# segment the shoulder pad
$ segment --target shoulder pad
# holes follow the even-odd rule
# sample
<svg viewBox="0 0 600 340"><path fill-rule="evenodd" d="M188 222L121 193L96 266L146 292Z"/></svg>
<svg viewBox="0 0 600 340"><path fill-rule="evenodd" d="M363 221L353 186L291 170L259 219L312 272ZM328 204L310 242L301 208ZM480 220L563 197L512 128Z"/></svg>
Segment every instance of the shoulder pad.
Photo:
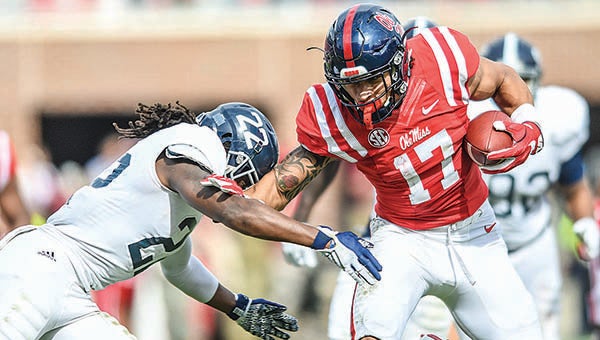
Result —
<svg viewBox="0 0 600 340"><path fill-rule="evenodd" d="M165 152L166 156L170 159L187 159L197 164L206 171L210 173L215 173L215 170L211 169L211 163L203 152L199 149L192 145L188 144L172 144L166 147Z"/></svg>

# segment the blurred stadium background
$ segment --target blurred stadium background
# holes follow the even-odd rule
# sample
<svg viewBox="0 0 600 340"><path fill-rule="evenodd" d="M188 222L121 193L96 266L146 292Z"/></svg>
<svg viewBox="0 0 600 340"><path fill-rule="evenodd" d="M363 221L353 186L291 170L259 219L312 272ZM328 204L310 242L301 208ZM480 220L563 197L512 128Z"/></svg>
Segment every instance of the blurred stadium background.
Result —
<svg viewBox="0 0 600 340"><path fill-rule="evenodd" d="M313 83L323 81L321 53L305 50L312 46L322 46L325 33L338 12L356 1L296 0L4 0L0 5L0 128L8 131L14 139L19 157L24 194L30 207L43 219L75 189L86 182L85 165L98 154L101 141L113 130L111 122L123 124L132 119L137 103L180 102L197 112L227 101L245 101L257 106L271 118L278 133L283 155L295 145L295 115L305 90ZM543 63L542 84L557 84L575 89L589 101L591 109L591 138L588 147L600 143L600 0L567 0L373 1L392 9L401 21L420 14L466 33L477 46L509 31L516 32L539 48ZM284 264L278 245L249 239L207 222L195 234L198 251L227 286L255 296L263 295L289 305L291 312L299 316L301 329L294 339L325 339L328 298L333 289L336 271L327 263L314 272ZM136 297L130 326L141 340L161 339L246 339L229 321L223 321L168 289L150 272ZM338 178L323 199L329 203L315 208L311 221L346 229L361 228L370 212L370 191L362 178L347 169L347 179L356 185L341 186ZM585 283L580 274L583 267L572 259L569 246L564 246L565 264L564 339L586 338L581 301Z"/></svg>

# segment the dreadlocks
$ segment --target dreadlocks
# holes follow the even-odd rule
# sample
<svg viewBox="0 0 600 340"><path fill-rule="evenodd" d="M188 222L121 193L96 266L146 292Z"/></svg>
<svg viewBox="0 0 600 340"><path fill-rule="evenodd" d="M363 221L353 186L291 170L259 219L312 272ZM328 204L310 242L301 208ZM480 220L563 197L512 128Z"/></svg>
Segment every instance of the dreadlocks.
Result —
<svg viewBox="0 0 600 340"><path fill-rule="evenodd" d="M128 122L129 128L121 128L115 122L113 125L118 133L123 137L128 138L144 138L157 131L183 122L190 123L195 123L196 115L177 101L175 107L170 104L166 105L157 103L150 107L139 102L136 112L139 116L138 120Z"/></svg>

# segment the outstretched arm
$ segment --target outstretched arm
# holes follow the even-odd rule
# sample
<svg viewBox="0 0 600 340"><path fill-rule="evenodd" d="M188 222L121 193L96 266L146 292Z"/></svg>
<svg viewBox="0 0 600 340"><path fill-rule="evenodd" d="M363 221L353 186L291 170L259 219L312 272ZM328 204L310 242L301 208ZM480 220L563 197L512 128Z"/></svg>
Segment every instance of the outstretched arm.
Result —
<svg viewBox="0 0 600 340"><path fill-rule="evenodd" d="M226 314L247 331L256 336L264 338L269 335L283 339L289 339L289 334L283 331L296 331L298 327L296 318L285 313L286 307L277 303L262 299L251 299L242 294L235 294L218 282L217 278L191 253L191 244L189 237L179 250L161 261L161 268L167 280L187 295L216 309Z"/></svg>
<svg viewBox="0 0 600 340"><path fill-rule="evenodd" d="M335 176L338 172L341 160L334 160L329 163L322 171L306 188L302 193L299 203L293 215L294 219L301 221L307 221L312 210L316 202L333 181Z"/></svg>
<svg viewBox="0 0 600 340"><path fill-rule="evenodd" d="M298 146L287 155L271 172L266 175L255 185L245 192L247 196L261 200L266 204L280 211L307 186L333 159L315 154L307 150L303 146Z"/></svg>
<svg viewBox="0 0 600 340"><path fill-rule="evenodd" d="M326 228L316 228L307 224L299 222L254 199L246 198L240 195L233 195L222 192L218 187L202 185L201 181L211 175L205 168L185 159L170 159L163 155L156 161L156 168L159 179L165 186L176 192L191 206L217 222L221 222L230 228L246 235L267 240L289 242L311 247L321 252L339 267L355 278L360 283L367 283L372 284L380 278L381 265L356 235L347 232L338 234Z"/></svg>

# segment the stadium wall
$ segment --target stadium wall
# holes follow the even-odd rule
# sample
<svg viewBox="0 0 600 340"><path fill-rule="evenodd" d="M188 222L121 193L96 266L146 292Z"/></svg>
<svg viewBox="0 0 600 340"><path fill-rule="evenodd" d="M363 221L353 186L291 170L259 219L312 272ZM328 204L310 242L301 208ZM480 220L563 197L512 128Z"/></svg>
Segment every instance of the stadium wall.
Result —
<svg viewBox="0 0 600 340"><path fill-rule="evenodd" d="M322 54L318 51L306 51L307 46L322 46L324 35L341 6L288 6L240 9L235 13L218 8L200 8L192 10L152 11L105 13L79 13L29 14L3 18L0 22L0 99L4 105L0 113L0 126L14 134L17 145L39 142L41 134L38 116L43 112L84 115L88 112L121 112L125 115L132 115L137 103L172 102L178 100L190 107L205 107L225 101L249 101L270 113L284 145L294 144L294 117L306 88L313 83L322 81ZM389 6L401 19L424 14L441 24L456 28L468 34L477 46L508 31L514 31L535 44L542 52L544 73L543 84L561 84L576 89L594 105L600 105L600 70L597 66L600 51L600 1L535 1L520 3L510 2L394 2Z"/></svg>

